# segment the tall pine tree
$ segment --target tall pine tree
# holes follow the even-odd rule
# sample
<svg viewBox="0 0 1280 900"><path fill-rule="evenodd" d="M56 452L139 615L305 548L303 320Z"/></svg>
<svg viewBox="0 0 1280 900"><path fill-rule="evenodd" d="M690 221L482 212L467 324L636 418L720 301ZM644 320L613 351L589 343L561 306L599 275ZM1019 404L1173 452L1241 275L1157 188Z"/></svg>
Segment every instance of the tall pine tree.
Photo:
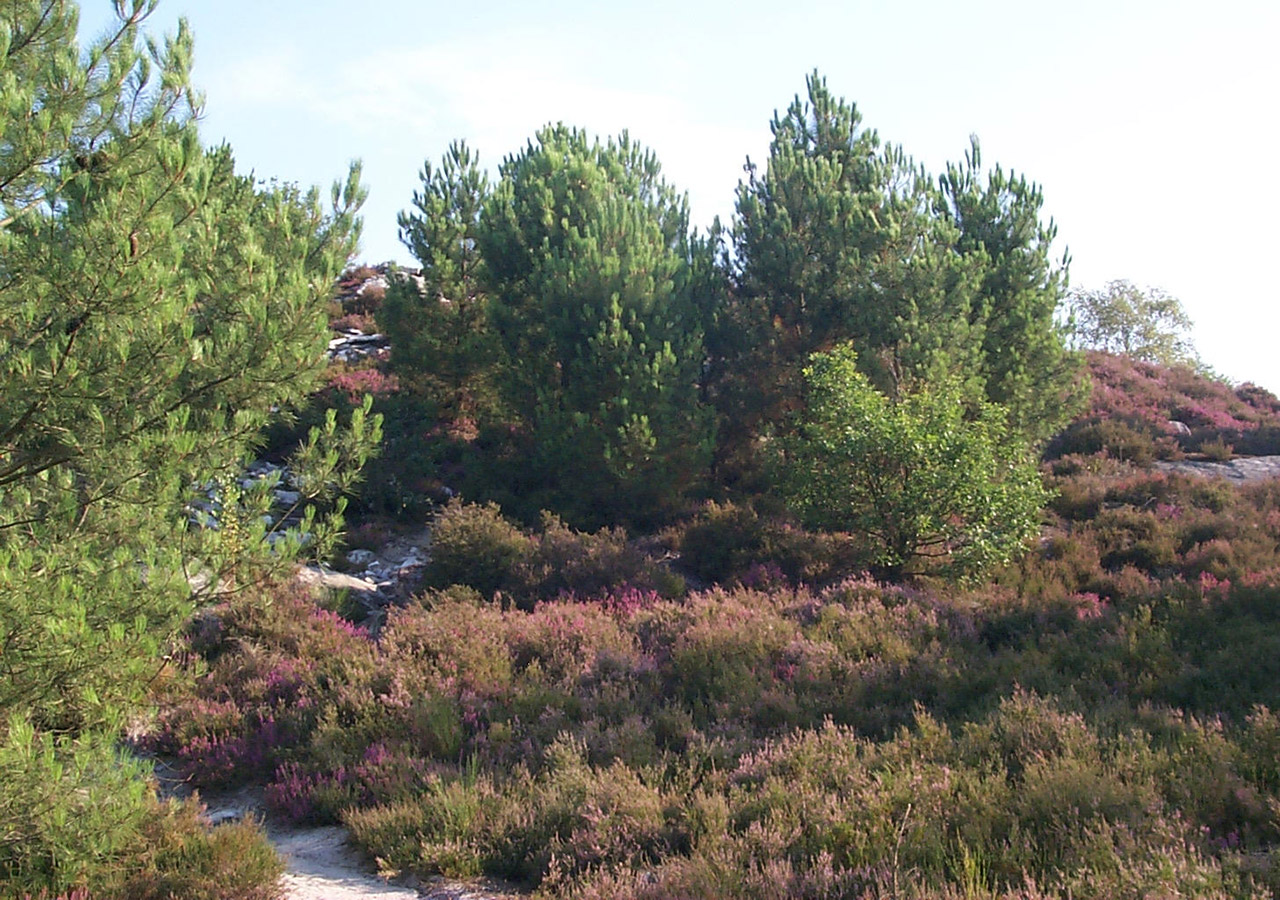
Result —
<svg viewBox="0 0 1280 900"><path fill-rule="evenodd" d="M422 188L413 195L413 210L400 213L400 239L422 265L422 280L399 278L392 280L379 316L380 325L388 333L393 349L393 365L410 390L425 396L443 417L483 417L493 412L496 401L493 387L500 348L489 325L486 303L487 268L478 244L482 210L490 192L487 175L479 165L478 156L462 142L451 145L437 168L426 162L420 176Z"/></svg>
<svg viewBox="0 0 1280 900"><path fill-rule="evenodd" d="M1006 174L999 165L986 174L985 185L979 143L975 136L962 164L951 164L939 181L939 214L951 220L960 232L955 249L964 256L982 258L982 278L978 301L971 313L972 320L983 323L982 364L987 399L1005 408L1013 432L1041 442L1061 428L1078 404L1086 385L1080 377L1080 359L1068 351L1065 332L1057 323L1056 316L1065 302L1068 256L1056 261L1050 253L1057 226L1041 221L1043 195L1040 187L1011 172Z"/></svg>
<svg viewBox="0 0 1280 900"><path fill-rule="evenodd" d="M544 128L522 152L506 159L491 191L466 147L454 145L439 168L425 167L412 212L401 215L402 238L423 265L423 285L397 284L387 298L396 367L460 397L485 395L489 402L473 407L485 424L501 426L483 433L472 466L483 474L469 481L475 491L529 517L545 506L582 525L656 521L669 513L706 468L711 446L711 414L700 400L705 297L716 272L712 242L690 235L686 200L663 181L656 157L626 136L602 143L563 125Z"/></svg>
<svg viewBox="0 0 1280 900"><path fill-rule="evenodd" d="M1059 424L1075 387L1076 367L1053 320L1066 272L1048 256L1054 230L1040 221L1040 190L997 169L981 184L976 144L964 166L952 166L938 183L896 147L882 144L876 132L863 129L857 107L835 97L816 73L807 79L807 99L796 98L785 114L775 117L769 158L763 172L752 166L740 187L734 233L736 289L722 316L735 326L717 331L718 378L715 393L725 418L739 425L725 453L741 452L755 434L786 423L801 394L800 369L811 354L851 341L860 367L878 389L892 396L912 383L959 379L966 396L999 404L1016 433L1031 439L1043 438Z"/></svg>
<svg viewBox="0 0 1280 900"><path fill-rule="evenodd" d="M690 239L687 201L663 180L656 157L625 135L602 143L563 125L543 129L523 152L504 161L501 180L485 213L480 245L492 278L490 317L504 348L503 390L510 408L521 413L528 431L528 461L545 491L548 504L579 522L650 521L670 511L689 483L703 472L710 448L710 415L699 403L698 383L703 357L694 254L710 252L705 244Z"/></svg>
<svg viewBox="0 0 1280 900"><path fill-rule="evenodd" d="M876 132L863 129L857 108L835 97L816 73L807 80L807 100L798 97L772 124L773 139L764 172L750 166L747 180L740 184L734 234L736 289L730 314L743 333L729 352L741 354L719 395L729 401L728 415L751 431L784 421L787 410L794 409L801 391L800 368L811 354L851 340L864 370L881 390L894 394L903 381L961 373L976 381L983 323L970 315L980 281L979 265L950 251L958 235L949 222L935 215L928 177L899 148L882 144Z"/></svg>
<svg viewBox="0 0 1280 900"><path fill-rule="evenodd" d="M161 665L158 651L193 607L289 561L300 536L269 544L263 519L270 490L240 493L233 479L275 411L306 395L323 367L326 332L324 301L333 279L354 248L361 191L356 170L325 209L318 194L283 185L260 189L236 173L229 149L202 150L194 119L200 103L189 86L190 36L185 27L163 45L143 40L139 26L153 4L125 3L119 26L81 52L76 42L76 5L65 0L21 0L0 10L0 391L0 878L18 892L61 891L133 852L143 795L137 765L121 758L115 744L122 722L143 702L145 687ZM347 483L373 438L358 415L353 433L329 429L301 452L298 470L311 499ZM221 485L220 528L190 528L191 504L211 484ZM323 549L324 528L308 516L313 547Z"/></svg>

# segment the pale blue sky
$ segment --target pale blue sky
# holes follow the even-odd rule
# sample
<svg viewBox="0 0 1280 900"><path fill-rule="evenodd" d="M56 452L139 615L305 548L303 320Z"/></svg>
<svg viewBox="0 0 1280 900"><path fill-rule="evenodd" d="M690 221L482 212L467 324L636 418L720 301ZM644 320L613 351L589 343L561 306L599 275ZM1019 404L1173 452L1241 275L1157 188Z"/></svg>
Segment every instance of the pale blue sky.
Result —
<svg viewBox="0 0 1280 900"><path fill-rule="evenodd" d="M964 154L970 132L980 136L985 161L1023 172L1044 187L1047 211L1059 224L1058 250L1070 248L1072 284L1093 288L1114 277L1157 286L1180 298L1196 323L1195 341L1203 357L1223 374L1280 390L1280 292L1274 270L1280 258L1280 176L1277 172L1280 6L1275 0L1079 0L1073 3L925 0L902 2L552 0L369 1L361 8L347 0L162 0L150 27L164 31L185 15L196 36L195 80L206 93L205 142L229 140L243 169L288 181L328 185L354 157L363 159L368 188L362 257L413 262L396 238L395 214L409 205L424 158L436 162L451 140L464 137L493 169L547 121L563 121L605 136L625 128L655 150L671 183L689 192L695 223L729 218L744 159L765 160L771 115L803 89L805 74L817 67L835 92L857 103L866 123L935 171ZM109 21L110 0L87 0L81 26L94 33Z"/></svg>

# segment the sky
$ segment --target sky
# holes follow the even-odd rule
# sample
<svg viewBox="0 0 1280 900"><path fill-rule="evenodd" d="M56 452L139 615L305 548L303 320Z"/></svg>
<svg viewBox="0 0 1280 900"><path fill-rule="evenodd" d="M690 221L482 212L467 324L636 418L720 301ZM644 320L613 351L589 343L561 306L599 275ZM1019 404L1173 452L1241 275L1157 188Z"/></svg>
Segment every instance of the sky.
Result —
<svg viewBox="0 0 1280 900"><path fill-rule="evenodd" d="M1159 288L1180 299L1196 325L1192 338L1204 361L1232 381L1253 381L1280 393L1280 172L1280 52L1280 4L1272 0L1077 0L1071 4L1016 0L883 0L876 2L653 0L365 0L162 0L147 28L160 35L185 17L196 38L194 79L206 97L201 132L206 143L230 142L242 172L326 188L360 158L369 195L360 258L415 264L397 238L396 214L410 206L424 160L437 163L452 140L465 139L493 172L547 123L563 122L606 138L625 129L655 152L670 183L689 194L694 223L729 222L745 160L766 161L771 117L804 90L805 75L817 69L834 93L856 103L865 124L936 173L963 156L972 133L980 138L984 163L1014 170L1043 186L1046 215L1058 224L1057 254L1069 251L1071 286L1095 290L1114 278ZM84 0L81 34L98 34L112 20L112 0Z"/></svg>

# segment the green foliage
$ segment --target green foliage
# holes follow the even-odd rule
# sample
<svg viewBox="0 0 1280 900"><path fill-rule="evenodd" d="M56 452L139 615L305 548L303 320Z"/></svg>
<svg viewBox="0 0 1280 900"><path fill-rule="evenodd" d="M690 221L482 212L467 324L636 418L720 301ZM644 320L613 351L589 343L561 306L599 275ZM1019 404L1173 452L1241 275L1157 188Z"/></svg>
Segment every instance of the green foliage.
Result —
<svg viewBox="0 0 1280 900"><path fill-rule="evenodd" d="M341 511L341 498L377 436L377 423L356 409L348 430L329 417L293 460L302 490L293 531L266 522L273 484L242 491L235 479L265 424L311 391L324 365L326 293L354 247L361 192L356 168L325 204L318 194L237 175L229 148L202 151L195 125L198 102L188 83L192 39L184 26L166 42L143 41L139 28L152 4L124 4L118 27L80 52L75 39L76 5L58 0L28 0L0 12L2 104L0 111L0 519L0 742L6 749L2 834L24 836L0 848L0 871L21 882L61 890L115 856L137 827L137 795L119 788L120 765L110 741L160 665L156 652L193 606L290 564L304 544L322 554L340 522L323 514ZM209 488L217 494L218 528L191 528L189 505ZM70 804L84 804L73 829L65 820Z"/></svg>
<svg viewBox="0 0 1280 900"><path fill-rule="evenodd" d="M1010 559L1038 529L1039 511L1047 497L1026 448L1007 438L1006 427L997 408L978 402L972 418L958 386L952 383L916 388L895 399L878 392L857 368L857 356L850 347L842 347L814 357L805 372L809 387L808 407L795 433L783 442L781 488L799 515L810 524L827 529L854 531L875 545L876 562L895 577L909 572L934 570L957 576L973 576Z"/></svg>
<svg viewBox="0 0 1280 900"><path fill-rule="evenodd" d="M505 350L504 394L512 408L523 411L530 439L528 460L548 486L552 507L576 523L599 524L665 515L706 465L711 423L698 400L697 387L702 358L701 332L693 289L693 255L701 246L689 240L687 202L662 180L657 159L625 134L604 144L589 140L585 133L560 126L544 129L522 153L503 162L501 180L486 211L480 245L494 279L491 315Z"/></svg>
<svg viewBox="0 0 1280 900"><path fill-rule="evenodd" d="M138 777L138 765L124 761L115 798L97 793L109 785L99 782L85 792L64 781L67 801L59 811L46 810L50 817L66 815L62 836L46 836L72 845L85 843L81 831L92 831L108 843L91 859L86 858L76 881L83 886L68 893L48 894L47 877L31 878L40 866L28 864L26 876L6 878L0 886L0 896L18 898L53 896L102 900L171 900L178 897L194 900L274 900L278 895L278 880L284 866L256 821L249 820L212 827L202 819L203 805L197 800L160 802L149 795L153 787ZM29 852L37 854L46 841L33 839L27 846ZM39 826L32 822L27 838ZM115 861L104 866L104 857Z"/></svg>
<svg viewBox="0 0 1280 900"><path fill-rule="evenodd" d="M1007 175L999 165L987 173L985 186L980 182L983 170L978 139L973 136L963 164L950 164L939 181L942 211L959 230L956 250L969 257L985 256L978 298L970 315L985 325L982 332L982 362L987 400L1006 408L1014 432L1040 442L1050 437L1079 406L1087 389L1078 355L1067 352L1065 332L1054 321L1064 298L1068 260L1065 252L1060 263L1049 256L1057 231L1052 221L1045 225L1040 218L1044 198L1040 187L1011 171Z"/></svg>
<svg viewBox="0 0 1280 900"><path fill-rule="evenodd" d="M1147 362L1169 365L1198 365L1198 358L1188 336L1192 323L1178 299L1156 288L1140 289L1126 280L1113 280L1100 290L1075 289L1067 296L1073 340L1079 346L1123 355Z"/></svg>
<svg viewBox="0 0 1280 900"><path fill-rule="evenodd" d="M56 740L52 734L36 731L20 713L11 709L0 749L0 818L5 827L0 839L0 894L13 891L64 890L103 871L103 862L121 858L132 851L139 828L147 813L145 767L136 761L123 758L112 737L96 730L74 740Z"/></svg>
<svg viewBox="0 0 1280 900"><path fill-rule="evenodd" d="M494 504L479 506L454 500L434 517L432 528L431 561L427 578L429 584L440 587L458 584L470 586L488 598L504 587L510 590L515 579L515 571L527 561L533 552L533 540L515 525L502 517L500 509Z"/></svg>
<svg viewBox="0 0 1280 900"><path fill-rule="evenodd" d="M499 182L490 189L469 150L455 144L438 170L425 166L415 212L401 216L402 238L423 264L423 284L394 283L384 308L398 370L423 375L426 390L442 396L441 413L516 426L477 452L478 495L498 498L532 520L540 507L550 507L577 525L659 520L675 511L686 489L701 476L710 454L711 418L699 402L698 383L703 354L698 291L706 286L712 258L711 244L689 237L687 202L662 180L656 158L625 135L601 145L575 129L546 127L523 152L504 161Z"/></svg>
<svg viewBox="0 0 1280 900"><path fill-rule="evenodd" d="M253 818L211 828L197 816L201 808L197 798L180 804L173 801L163 805L150 816L142 834L143 844L117 878L122 883L114 889L100 889L94 896L115 897L130 900L169 900L179 897L189 900L276 900L284 864Z"/></svg>
<svg viewBox="0 0 1280 900"><path fill-rule="evenodd" d="M798 368L811 354L851 341L870 382L889 395L914 380L958 379L967 397L984 397L1003 408L1015 433L1033 440L1045 439L1067 417L1076 394L1078 361L1066 353L1054 317L1065 275L1048 257L1054 229L1039 224L1041 197L1037 188L996 168L982 185L976 143L963 166L951 166L939 186L898 147L882 144L877 133L861 128L857 108L835 97L816 74L807 79L807 102L797 97L786 113L775 117L769 160L762 174L753 167L740 187L733 237L737 290L725 308L712 350L720 359L715 393L740 442L768 423L781 428L803 392Z"/></svg>
<svg viewBox="0 0 1280 900"><path fill-rule="evenodd" d="M950 252L957 229L931 211L929 179L897 146L883 146L877 133L860 128L861 117L855 107L833 96L816 73L807 79L807 103L797 97L784 115L775 116L768 164L762 174L753 169L739 187L738 212L733 238L744 314L753 329L748 345L764 354L761 371L751 370L753 380L765 376L766 403L771 406L793 402L800 385L777 381L795 377L795 364L837 343L852 340L871 377L880 389L891 390L903 379L976 369L975 343L968 320L981 271L966 258Z"/></svg>
<svg viewBox="0 0 1280 900"><path fill-rule="evenodd" d="M422 189L413 194L414 211L400 213L400 238L422 265L421 282L411 277L397 276L391 281L379 319L392 343L394 368L414 382L416 390L431 399L446 417L491 415L495 402L493 379L498 368L500 347L490 325L486 308L487 268L478 244L482 210L491 188L475 154L462 142L451 145L437 169L427 163L420 174Z"/></svg>
<svg viewBox="0 0 1280 900"><path fill-rule="evenodd" d="M1219 438L1203 442L1200 446L1200 451L1207 459L1215 461L1228 461L1234 456L1234 446Z"/></svg>

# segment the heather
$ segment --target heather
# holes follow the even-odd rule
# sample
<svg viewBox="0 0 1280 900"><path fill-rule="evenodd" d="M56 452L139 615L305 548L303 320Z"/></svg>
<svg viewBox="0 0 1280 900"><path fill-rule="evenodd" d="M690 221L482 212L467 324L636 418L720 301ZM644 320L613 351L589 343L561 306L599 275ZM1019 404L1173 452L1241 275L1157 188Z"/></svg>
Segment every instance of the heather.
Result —
<svg viewBox="0 0 1280 900"><path fill-rule="evenodd" d="M580 576L549 588L528 573L543 535L504 521L494 508L449 507L450 555L432 577L448 582L469 552L491 582L433 588L388 615L375 634L323 610L296 588L281 586L263 603L223 607L188 636L188 661L202 676L165 709L158 738L198 783L257 777L276 814L300 822L344 822L364 849L394 871L506 877L554 897L962 896L1268 896L1280 883L1274 848L1280 823L1279 687L1280 493L1271 483L1249 488L1131 468L1102 456L1056 461L1045 475L1057 492L1039 547L984 585L967 589L930 579L895 585L837 571L850 546L808 541L818 580L791 579L779 564L716 562L723 584L664 594L635 580L645 569L616 556L619 532L576 533ZM649 566L671 565L672 547L726 513L713 507L651 551ZM741 528L746 546L759 552L761 530L804 542L800 525ZM583 558L618 566L614 584Z"/></svg>
<svg viewBox="0 0 1280 900"><path fill-rule="evenodd" d="M1233 452L1252 455L1280 453L1280 401L1268 390L1249 383L1235 387L1205 375L1186 364L1164 365L1092 350L1087 355L1091 389L1088 413L1075 421L1050 443L1051 453L1095 453L1105 449L1114 456L1143 464L1154 458L1176 458L1183 454L1210 453L1214 444L1224 448L1226 457ZM1184 432L1174 422L1187 426Z"/></svg>

